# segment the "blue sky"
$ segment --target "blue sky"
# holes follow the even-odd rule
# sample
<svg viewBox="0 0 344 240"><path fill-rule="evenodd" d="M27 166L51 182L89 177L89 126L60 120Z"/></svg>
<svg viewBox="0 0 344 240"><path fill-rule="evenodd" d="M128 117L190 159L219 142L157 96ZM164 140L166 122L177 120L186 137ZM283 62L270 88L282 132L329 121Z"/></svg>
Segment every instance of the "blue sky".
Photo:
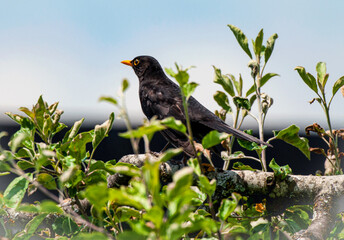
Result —
<svg viewBox="0 0 344 240"><path fill-rule="evenodd" d="M315 64L320 61L326 62L331 84L344 74L343 62L344 52L343 10L344 2L340 1L216 1L89 1L78 1L0 1L0 81L1 85L0 106L0 113L8 111L17 112L17 108L21 106L31 107L42 93L47 103L60 102L60 109L65 110L63 120L69 122L85 117L87 123L93 124L103 122L114 109L110 104L97 102L101 95L115 95L123 78L128 78L131 84L127 96L128 109L133 122L141 122L143 118L138 99L138 81L132 70L127 66L120 64L121 60L133 58L138 55L151 55L158 59L163 67L172 67L176 61L185 67L192 65L197 66L190 71L191 80L200 84L194 95L199 101L213 111L218 108L212 96L219 87L213 81L213 65L221 68L223 73L230 73L236 75L243 74L245 90L252 84L247 63L249 59L237 43L227 24L232 24L242 29L249 39L255 38L260 29L264 28L265 40L274 33L278 34L274 52L265 71L281 74L269 82L262 90L274 99L274 103L268 115L266 126L272 128L281 128L296 123L302 128L316 121L325 126L325 119L320 106L308 103L314 96L293 69L299 65L306 67L307 72L315 73ZM335 126L343 127L343 98L339 93L332 103L332 118ZM5 114L0 114L0 121L7 121ZM248 121L248 126L254 123ZM332 88L328 88L329 95Z"/></svg>

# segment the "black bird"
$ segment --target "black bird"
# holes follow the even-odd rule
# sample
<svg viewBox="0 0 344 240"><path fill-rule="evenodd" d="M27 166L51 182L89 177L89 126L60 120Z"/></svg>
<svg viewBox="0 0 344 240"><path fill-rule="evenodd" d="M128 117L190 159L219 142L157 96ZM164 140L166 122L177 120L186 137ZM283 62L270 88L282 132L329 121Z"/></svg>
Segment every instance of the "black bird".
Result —
<svg viewBox="0 0 344 240"><path fill-rule="evenodd" d="M169 79L165 74L158 61L154 58L150 56L139 56L131 60L125 60L121 62L132 67L139 79L139 95L142 109L147 118L150 119L155 116L159 119L163 119L171 116L180 121L186 124L185 114L183 108L181 93L179 86ZM195 140L199 141L208 133L212 130L229 133L239 138L260 144L270 145L244 132L231 127L191 96L188 101L188 112L192 130ZM192 156L196 156L191 144L187 137L181 133L172 129L167 129L160 132L174 147L182 147L187 155Z"/></svg>

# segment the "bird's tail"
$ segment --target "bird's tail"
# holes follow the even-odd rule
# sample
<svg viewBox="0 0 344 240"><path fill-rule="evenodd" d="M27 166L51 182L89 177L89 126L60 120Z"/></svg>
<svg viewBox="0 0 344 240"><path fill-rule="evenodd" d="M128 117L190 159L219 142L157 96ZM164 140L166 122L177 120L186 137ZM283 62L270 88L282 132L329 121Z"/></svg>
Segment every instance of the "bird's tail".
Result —
<svg viewBox="0 0 344 240"><path fill-rule="evenodd" d="M253 136L242 131L231 127L224 123L224 124L219 125L217 130L223 132L229 133L238 138L252 142L254 142L258 144L262 144L270 147L274 147L272 145L261 140Z"/></svg>

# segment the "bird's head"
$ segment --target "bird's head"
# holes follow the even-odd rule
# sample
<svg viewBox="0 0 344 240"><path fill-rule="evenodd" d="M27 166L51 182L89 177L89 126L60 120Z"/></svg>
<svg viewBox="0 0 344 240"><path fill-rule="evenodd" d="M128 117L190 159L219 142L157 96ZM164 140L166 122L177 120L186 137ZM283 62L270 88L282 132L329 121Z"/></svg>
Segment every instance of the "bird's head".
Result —
<svg viewBox="0 0 344 240"><path fill-rule="evenodd" d="M139 79L146 76L150 76L163 73L163 71L158 61L154 58L150 56L140 56L136 57L132 60L125 60L120 63L122 63L126 65L132 66L133 70L134 68L135 73L139 78Z"/></svg>

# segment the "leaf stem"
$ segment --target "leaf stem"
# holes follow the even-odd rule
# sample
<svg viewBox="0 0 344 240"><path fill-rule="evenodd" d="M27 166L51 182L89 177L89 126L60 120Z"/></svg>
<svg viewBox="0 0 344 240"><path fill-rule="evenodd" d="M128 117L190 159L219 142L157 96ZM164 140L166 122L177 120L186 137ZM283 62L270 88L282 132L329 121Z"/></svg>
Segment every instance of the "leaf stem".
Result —
<svg viewBox="0 0 344 240"><path fill-rule="evenodd" d="M262 108L261 96L260 89L261 74L259 70L258 71L257 76L258 77L254 78L254 84L256 92L257 101L258 109L258 121L259 133L259 137L261 141L264 141L264 122L265 118L263 116L264 114ZM266 160L266 150L264 149L263 148L261 154L259 157L260 161L261 159L262 170L266 172L267 171ZM257 65L260 66L260 59L258 56L257 61ZM263 146L262 143L261 146Z"/></svg>
<svg viewBox="0 0 344 240"><path fill-rule="evenodd" d="M195 152L195 154L200 166L201 166L201 160L197 152L194 141L193 142L193 137L191 125L189 116L188 111L188 104L185 96L181 90L182 101L184 110L186 123L188 132L188 137L191 144L194 152Z"/></svg>
<svg viewBox="0 0 344 240"><path fill-rule="evenodd" d="M216 221L216 217L213 203L212 198L209 194L208 198L209 202L209 206L211 214L213 220ZM222 236L219 228L217 231L218 239L221 240L222 240Z"/></svg>
<svg viewBox="0 0 344 240"><path fill-rule="evenodd" d="M324 105L324 109L330 133L329 136L332 141L333 146L332 148L333 148L334 153L336 161L336 173L340 168L340 160L338 156L338 140L337 136L334 136L332 129L332 128L329 111L329 104L327 107L326 102L325 95L323 95L324 97L324 101L325 101ZM331 142L331 141L329 142L330 144Z"/></svg>
<svg viewBox="0 0 344 240"><path fill-rule="evenodd" d="M121 100L121 109L120 107L121 116L123 117L126 127L130 133L133 130L131 126L129 118L126 107L125 101L125 97L124 93L122 93L120 94ZM131 144L134 152L134 154L138 155L139 153L138 144L136 140L131 136L130 139Z"/></svg>

